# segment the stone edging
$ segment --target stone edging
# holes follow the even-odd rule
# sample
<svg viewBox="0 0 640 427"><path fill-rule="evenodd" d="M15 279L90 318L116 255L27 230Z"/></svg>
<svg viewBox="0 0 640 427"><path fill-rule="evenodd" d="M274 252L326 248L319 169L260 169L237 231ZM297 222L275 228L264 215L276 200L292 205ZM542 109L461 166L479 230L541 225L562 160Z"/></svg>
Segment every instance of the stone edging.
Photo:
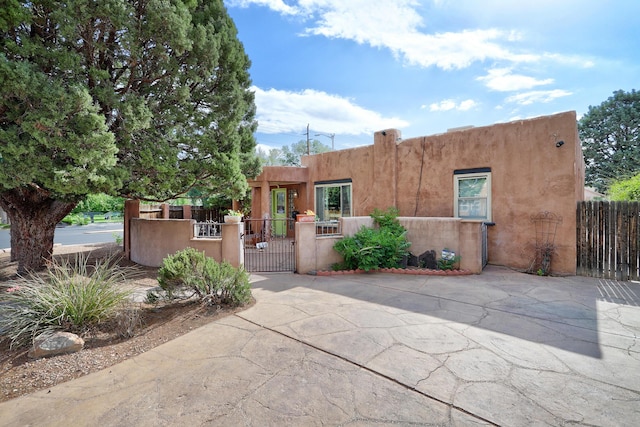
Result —
<svg viewBox="0 0 640 427"><path fill-rule="evenodd" d="M320 276L348 275L353 274L373 273L377 272L382 273L391 273L398 274L419 275L444 276L454 276L469 275L474 274L467 270L444 270L422 269L413 269L391 268L383 268L368 271L357 269L359 270L340 270L336 271L328 270L323 270L317 271L315 275Z"/></svg>

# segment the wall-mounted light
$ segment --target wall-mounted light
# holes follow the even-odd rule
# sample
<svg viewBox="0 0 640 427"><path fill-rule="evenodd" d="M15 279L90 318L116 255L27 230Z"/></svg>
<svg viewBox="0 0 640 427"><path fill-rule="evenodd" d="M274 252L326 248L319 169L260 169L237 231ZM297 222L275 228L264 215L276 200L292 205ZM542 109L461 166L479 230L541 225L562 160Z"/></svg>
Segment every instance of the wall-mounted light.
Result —
<svg viewBox="0 0 640 427"><path fill-rule="evenodd" d="M564 141L562 140L560 140L556 142L556 147L559 148L563 145L564 145Z"/></svg>
<svg viewBox="0 0 640 427"><path fill-rule="evenodd" d="M293 198L297 198L298 196L298 192L295 188L293 191L292 189L292 196Z"/></svg>

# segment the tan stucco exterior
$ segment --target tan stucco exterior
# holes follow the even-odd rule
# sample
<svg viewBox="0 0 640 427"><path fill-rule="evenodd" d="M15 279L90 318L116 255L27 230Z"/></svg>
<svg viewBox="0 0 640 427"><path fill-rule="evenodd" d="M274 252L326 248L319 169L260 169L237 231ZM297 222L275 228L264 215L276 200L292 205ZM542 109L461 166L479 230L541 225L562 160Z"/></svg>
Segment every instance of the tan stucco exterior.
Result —
<svg viewBox="0 0 640 427"><path fill-rule="evenodd" d="M278 168L266 167L258 178L250 183L253 188L253 216L269 213L270 190L277 186L297 190L296 210L314 209L314 183L321 181L352 179L352 216L368 215L376 208L397 207L403 217L454 217L454 170L491 168L491 219L495 224L488 231L489 263L527 269L534 255L535 228L530 216L546 210L562 217L555 239L557 251L553 258L552 271L557 274L576 274L576 202L584 198L584 166L575 112L566 112L553 115L402 140L400 131L391 129L374 133L374 145L302 157L303 168Z"/></svg>
<svg viewBox="0 0 640 427"><path fill-rule="evenodd" d="M446 248L461 256L460 268L476 274L481 273L483 267L482 262L482 239L481 224L477 222L462 220L458 218L434 218L398 217L399 222L407 229L407 240L412 243L409 251L415 254L420 254L429 250L435 250L439 251ZM373 227L373 219L369 216L339 218L342 235L336 236L317 236L315 223L296 222L296 269L298 273L305 273L316 270L330 270L333 264L342 261L341 255L333 249L333 245L339 240L347 236L353 236L362 226Z"/></svg>
<svg viewBox="0 0 640 427"><path fill-rule="evenodd" d="M222 238L194 238L194 230L195 220L170 219L153 219L131 218L129 222L130 250L130 259L140 265L156 267L161 267L164 258L186 248L191 247L220 262L225 261L236 267L244 264L243 236L244 226L243 222L237 223L222 224Z"/></svg>

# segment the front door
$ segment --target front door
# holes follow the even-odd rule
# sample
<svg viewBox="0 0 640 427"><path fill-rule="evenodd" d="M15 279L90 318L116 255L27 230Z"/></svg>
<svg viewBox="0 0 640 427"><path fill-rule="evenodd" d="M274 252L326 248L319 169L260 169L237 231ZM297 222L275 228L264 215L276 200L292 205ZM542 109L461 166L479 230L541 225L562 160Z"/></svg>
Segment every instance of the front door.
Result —
<svg viewBox="0 0 640 427"><path fill-rule="evenodd" d="M282 188L272 190L272 218L274 219L273 224L273 234L280 237L285 236L287 231L286 195L286 189Z"/></svg>

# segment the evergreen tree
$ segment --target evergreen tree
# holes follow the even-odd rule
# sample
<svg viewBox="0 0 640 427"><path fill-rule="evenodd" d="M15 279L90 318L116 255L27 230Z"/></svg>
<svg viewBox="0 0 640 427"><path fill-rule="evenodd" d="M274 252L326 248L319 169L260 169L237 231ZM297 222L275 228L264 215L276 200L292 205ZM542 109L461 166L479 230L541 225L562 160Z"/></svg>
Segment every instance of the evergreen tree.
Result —
<svg viewBox="0 0 640 427"><path fill-rule="evenodd" d="M295 166L301 166L301 157L308 154L307 153L309 147L309 154L318 154L330 151L330 147L315 139L309 141L309 146L308 148L306 140L302 140L289 146L283 146L281 152L282 165Z"/></svg>
<svg viewBox="0 0 640 427"><path fill-rule="evenodd" d="M221 0L68 0L10 0L0 10L0 174L0 204L11 220L12 259L19 262L19 271L40 268L51 256L55 226L87 194L101 192L124 197L158 201L169 200L194 186L235 197L242 197L247 191L246 177L257 176L260 166L254 152L255 108L248 70L250 63L237 36L236 29Z"/></svg>
<svg viewBox="0 0 640 427"><path fill-rule="evenodd" d="M292 146L285 145L280 149L272 148L267 151L257 148L257 155L260 159L263 166L301 166L301 158L303 155L307 155L307 144L306 140L300 140L300 141L291 145ZM309 148L310 154L318 154L330 151L330 147L315 139L309 141Z"/></svg>
<svg viewBox="0 0 640 427"><path fill-rule="evenodd" d="M256 149L256 153L261 162L262 166L275 166L282 165L281 156L281 150L275 148L265 149L258 148Z"/></svg>
<svg viewBox="0 0 640 427"><path fill-rule="evenodd" d="M264 166L301 166L300 160L302 157L307 155L307 140L302 140L290 145L292 146L284 145L279 149L274 147L267 152L258 149L258 154ZM309 141L309 150L311 154L315 154L326 153L327 151L331 151L331 147L328 146L315 139Z"/></svg>
<svg viewBox="0 0 640 427"><path fill-rule="evenodd" d="M579 134L582 142L586 168L586 184L594 187L600 192L605 193L612 182L632 176L640 172L640 93L634 90L627 92L620 90L614 92L612 96L597 107L590 106L588 111L578 122Z"/></svg>

